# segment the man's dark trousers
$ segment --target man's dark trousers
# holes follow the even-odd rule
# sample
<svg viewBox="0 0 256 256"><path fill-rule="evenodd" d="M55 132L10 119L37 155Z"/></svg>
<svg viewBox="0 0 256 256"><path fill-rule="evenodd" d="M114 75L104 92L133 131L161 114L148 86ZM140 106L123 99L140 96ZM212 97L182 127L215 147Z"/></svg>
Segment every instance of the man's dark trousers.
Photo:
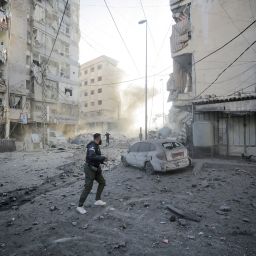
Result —
<svg viewBox="0 0 256 256"><path fill-rule="evenodd" d="M101 199L101 195L105 186L105 180L102 174L102 171L100 167L96 169L96 167L91 167L86 164L85 164L84 168L85 174L85 181L84 188L80 197L79 203L79 207L82 207L85 201L92 189L94 180L95 180L99 183L96 194L96 201Z"/></svg>

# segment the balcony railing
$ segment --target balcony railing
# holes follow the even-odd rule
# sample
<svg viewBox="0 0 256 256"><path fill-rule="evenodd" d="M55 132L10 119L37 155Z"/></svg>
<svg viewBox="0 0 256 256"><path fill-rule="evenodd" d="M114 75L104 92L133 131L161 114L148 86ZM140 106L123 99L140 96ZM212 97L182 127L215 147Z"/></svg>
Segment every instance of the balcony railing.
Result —
<svg viewBox="0 0 256 256"><path fill-rule="evenodd" d="M172 34L170 39L171 41L171 49L172 53L175 53L183 49L188 45L188 41L190 40L191 36L190 37L191 29L191 25L189 20L188 19L188 18L183 19L185 20L180 21L174 25L172 27Z"/></svg>

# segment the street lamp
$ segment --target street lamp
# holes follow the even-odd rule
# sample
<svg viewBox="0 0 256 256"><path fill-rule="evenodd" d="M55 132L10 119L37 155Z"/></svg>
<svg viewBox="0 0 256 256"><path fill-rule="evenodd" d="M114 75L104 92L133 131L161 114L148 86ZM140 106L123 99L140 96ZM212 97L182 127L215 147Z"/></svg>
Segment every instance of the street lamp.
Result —
<svg viewBox="0 0 256 256"><path fill-rule="evenodd" d="M142 20L137 23L140 24L144 24L145 22L146 28L146 37L145 42L146 40L146 44L145 51L146 49L145 58L145 140L147 140L147 118L148 120L147 113L147 20L145 19L146 20Z"/></svg>

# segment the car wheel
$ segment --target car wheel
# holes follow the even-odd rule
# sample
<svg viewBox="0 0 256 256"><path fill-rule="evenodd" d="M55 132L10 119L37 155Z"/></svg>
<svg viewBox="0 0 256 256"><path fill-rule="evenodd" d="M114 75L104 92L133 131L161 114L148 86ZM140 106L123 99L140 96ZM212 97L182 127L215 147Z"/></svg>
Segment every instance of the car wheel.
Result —
<svg viewBox="0 0 256 256"><path fill-rule="evenodd" d="M154 174L155 172L155 171L151 163L152 162L146 162L145 165L145 169L146 173L150 174Z"/></svg>
<svg viewBox="0 0 256 256"><path fill-rule="evenodd" d="M121 161L124 167L128 167L128 164L124 156L122 156L121 159Z"/></svg>

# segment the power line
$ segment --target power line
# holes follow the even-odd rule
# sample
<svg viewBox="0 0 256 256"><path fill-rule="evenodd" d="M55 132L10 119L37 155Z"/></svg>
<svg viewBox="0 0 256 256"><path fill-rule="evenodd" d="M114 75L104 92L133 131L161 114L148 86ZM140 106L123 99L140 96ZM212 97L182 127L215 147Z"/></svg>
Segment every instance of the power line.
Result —
<svg viewBox="0 0 256 256"><path fill-rule="evenodd" d="M255 19L252 23L247 26L247 27L234 37L223 45L212 52L208 54L202 58L194 62L193 65L198 63L210 56L222 49L233 41L237 38L242 34L254 24L256 23L256 21Z"/></svg>
<svg viewBox="0 0 256 256"><path fill-rule="evenodd" d="M222 3L219 3L219 4L227 16L230 20L233 26L237 29L239 29L235 23L234 22L234 21L228 12L224 7ZM247 43L250 44L250 43L247 38L243 35L242 36ZM256 51L252 48L255 53L256 53Z"/></svg>
<svg viewBox="0 0 256 256"><path fill-rule="evenodd" d="M47 66L50 59L56 43L60 30L65 14L68 4L69 0L67 0L65 5L61 20L58 28L56 36L54 40L54 42L52 46L52 48L48 57L47 62L46 60L46 64Z"/></svg>
<svg viewBox="0 0 256 256"><path fill-rule="evenodd" d="M195 97L194 99L198 98L200 96L214 84L224 72L230 68L239 58L253 46L256 42L256 40L251 44L249 44L251 45L247 47L239 56L226 67L223 71L219 73L215 80L210 84Z"/></svg>
<svg viewBox="0 0 256 256"><path fill-rule="evenodd" d="M108 5L106 1L107 0L104 0L105 5L108 10L109 13L113 22L118 33L125 47L127 52L131 59L134 65L136 70L137 70L138 74L140 73L135 61L125 41L118 27L116 22Z"/></svg>
<svg viewBox="0 0 256 256"><path fill-rule="evenodd" d="M250 87L254 86L255 84L256 86L256 83L252 83L254 84L251 84L247 86L235 91L232 93L227 95L227 96L231 96L239 92L249 88Z"/></svg>

